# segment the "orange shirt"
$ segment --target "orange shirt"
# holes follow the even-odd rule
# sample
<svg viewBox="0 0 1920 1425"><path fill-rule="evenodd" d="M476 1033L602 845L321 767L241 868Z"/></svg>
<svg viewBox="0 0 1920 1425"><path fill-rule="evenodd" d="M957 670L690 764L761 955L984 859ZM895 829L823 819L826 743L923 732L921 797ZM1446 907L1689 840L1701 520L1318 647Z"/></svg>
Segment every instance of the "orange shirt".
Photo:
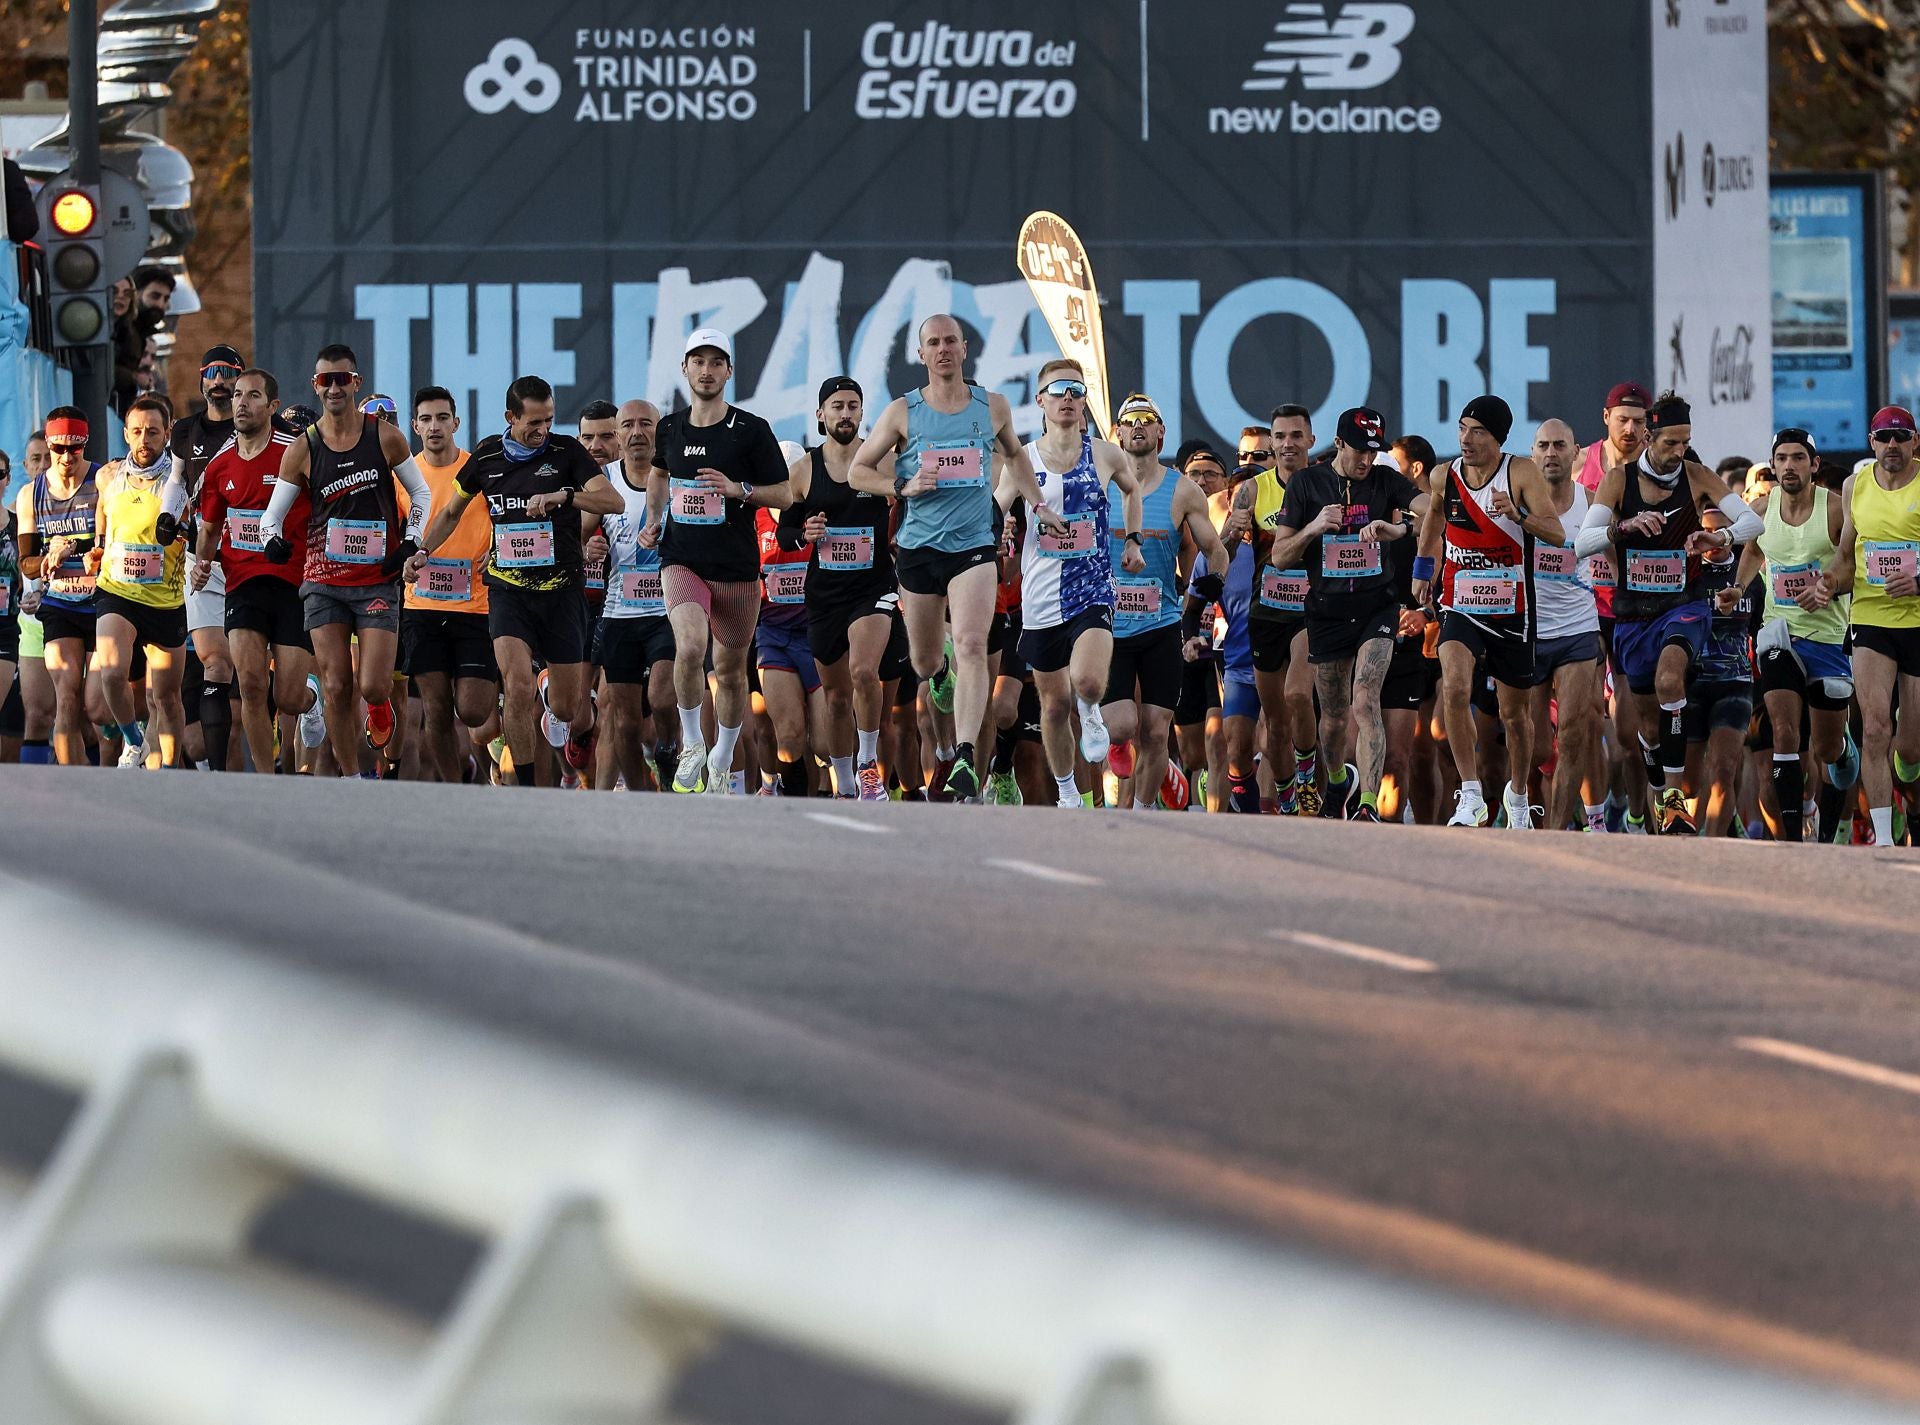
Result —
<svg viewBox="0 0 1920 1425"><path fill-rule="evenodd" d="M489 597L482 577L492 548L493 528L484 497L472 499L448 540L432 554L418 581L406 587L404 608L423 612L487 614ZM429 487L435 512L444 508L453 496L456 478L469 459L469 452L457 449L455 462L445 466L431 465L421 454L414 463ZM397 486L403 520L411 505L404 486Z"/></svg>

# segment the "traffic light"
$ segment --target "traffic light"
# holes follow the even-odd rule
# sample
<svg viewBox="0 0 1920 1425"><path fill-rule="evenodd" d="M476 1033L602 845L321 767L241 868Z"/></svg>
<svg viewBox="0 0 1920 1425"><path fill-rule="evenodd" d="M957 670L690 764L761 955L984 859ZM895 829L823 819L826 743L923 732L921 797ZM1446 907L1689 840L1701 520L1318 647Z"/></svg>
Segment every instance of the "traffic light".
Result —
<svg viewBox="0 0 1920 1425"><path fill-rule="evenodd" d="M89 347L109 343L110 283L106 275L105 254L106 224L102 215L100 186L57 179L43 187L40 197L48 261L52 323L56 347Z"/></svg>

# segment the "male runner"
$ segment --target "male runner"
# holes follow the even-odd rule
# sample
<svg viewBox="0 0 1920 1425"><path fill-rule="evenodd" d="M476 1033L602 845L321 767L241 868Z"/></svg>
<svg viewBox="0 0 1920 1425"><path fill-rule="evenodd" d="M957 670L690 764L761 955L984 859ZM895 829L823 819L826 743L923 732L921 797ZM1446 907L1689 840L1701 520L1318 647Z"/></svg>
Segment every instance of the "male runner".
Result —
<svg viewBox="0 0 1920 1425"><path fill-rule="evenodd" d="M1079 754L1097 769L1106 759L1111 742L1098 705L1108 685L1111 658L1114 591L1109 552L1108 486L1120 488L1124 505L1122 571L1130 575L1143 573L1140 496L1131 468L1119 448L1092 435L1087 412L1084 370L1072 357L1046 361L1035 378L1043 423L1041 435L1025 448L1043 499L1027 506L1031 517L1043 508L1057 515L1067 529L1058 535L1041 528L1029 537L1022 552L1023 629L1017 651L1032 671L1040 700L1043 747L1057 788L1057 805L1078 809L1084 805L1077 785L1071 717L1077 707L1081 723ZM1018 485L1004 465L995 496L1010 508Z"/></svg>
<svg viewBox="0 0 1920 1425"><path fill-rule="evenodd" d="M271 563L286 564L294 548L284 533L285 522L303 490L310 496L302 594L305 627L312 639L321 682L328 740L341 777L360 776L360 728L355 717L356 693L367 702L366 732L377 750L392 740L396 720L390 704L400 610L398 582L431 512L431 498L405 436L393 425L359 412L355 401L362 381L351 347L330 343L317 353L312 383L323 409L321 418L288 448L261 525L264 557ZM403 525L395 482L406 489L412 502ZM353 644L358 637L357 685Z"/></svg>
<svg viewBox="0 0 1920 1425"><path fill-rule="evenodd" d="M1014 433L1007 398L969 384L963 376L968 347L957 318L939 313L920 323L918 355L928 374L927 385L888 404L855 458L848 482L857 490L905 499L906 508L896 543L896 565L915 672L932 685L953 679L951 714L937 710L936 726L946 744L936 749L943 763L952 758L944 791L960 801L979 792L980 774L974 740L984 722L990 690L986 646L997 580L993 464L996 455L1006 460L1012 493L1029 504L1045 534L1066 535L1066 525L1048 510L1025 449ZM952 622L952 659L944 651L947 619Z"/></svg>
<svg viewBox="0 0 1920 1425"><path fill-rule="evenodd" d="M1875 462L1847 479L1843 490L1844 522L1824 590L1830 596L1852 592L1853 674L1862 724L1861 784L1866 796L1875 845L1894 845L1894 783L1920 781L1920 580L1920 468L1915 467L1915 418L1903 407L1888 406L1876 413L1869 428ZM1900 713L1898 734L1893 721L1896 688Z"/></svg>
<svg viewBox="0 0 1920 1425"><path fill-rule="evenodd" d="M1588 572L1592 562L1578 559L1573 540L1584 522L1590 501L1586 490L1573 476L1583 456L1570 425L1557 419L1544 422L1537 430L1532 453L1551 496L1550 512L1557 516L1563 533L1560 541L1545 539L1535 527L1533 546L1534 597L1538 627L1534 669L1537 681L1533 696L1536 760L1540 750L1554 750L1559 771L1546 826L1562 830L1571 824L1573 797L1580 794L1586 831L1605 833L1606 766L1601 737L1600 627L1597 603ZM1542 749L1541 730L1550 728L1557 708L1558 749Z"/></svg>
<svg viewBox="0 0 1920 1425"><path fill-rule="evenodd" d="M1186 665L1174 718L1175 739L1183 764L1193 770L1190 803L1211 814L1226 810L1230 784L1221 681L1220 654L1214 645L1212 613L1224 600L1224 577L1217 593L1191 587L1182 609L1182 655ZM1175 467L1200 490L1206 502L1208 520L1218 534L1233 517L1226 465L1222 457L1203 441L1189 440L1176 451ZM1202 567L1197 560L1184 566L1190 575Z"/></svg>
<svg viewBox="0 0 1920 1425"><path fill-rule="evenodd" d="M1441 673L1437 654L1438 622L1412 595L1414 546L1406 545L1395 551L1394 570L1399 619L1393 656L1381 692L1382 717L1387 739L1381 796L1377 808L1383 821L1408 820L1430 825L1438 820L1438 807L1447 790L1439 746L1433 736ZM1431 480L1441 465L1428 439L1409 432L1395 438L1390 453L1397 468L1424 494L1431 496Z"/></svg>
<svg viewBox="0 0 1920 1425"><path fill-rule="evenodd" d="M1181 650L1180 564L1187 549L1197 550L1214 570L1230 563L1199 485L1159 461L1166 430L1159 410L1148 396L1134 392L1123 399L1114 423L1120 447L1142 502L1140 551L1146 567L1138 574L1125 568L1128 543L1122 535L1110 539L1110 570L1115 592L1113 650L1102 712L1113 743L1110 759L1117 776L1132 777L1134 810L1154 808L1169 762L1169 736L1186 666ZM1109 523L1125 522L1124 492L1116 504L1114 487L1108 488ZM1131 743L1129 772L1120 748ZM1217 576L1210 597L1220 593Z"/></svg>
<svg viewBox="0 0 1920 1425"><path fill-rule="evenodd" d="M1580 557L1611 550L1620 581L1614 597L1614 656L1627 683L1641 726L1658 729L1657 743L1638 736L1650 784L1660 785L1660 831L1692 835L1696 830L1683 791L1687 686L1710 630L1700 557L1705 548L1729 549L1760 534L1762 522L1711 470L1685 458L1691 435L1691 408L1675 394L1665 393L1646 413L1651 442L1642 456L1604 477L1575 544ZM1729 527L1709 533L1702 524L1701 511L1714 508L1725 514Z"/></svg>
<svg viewBox="0 0 1920 1425"><path fill-rule="evenodd" d="M216 569L223 575L224 601L223 628L238 674L243 729L256 773L274 772L273 707L298 714L300 739L307 748L318 748L326 734L319 684L312 674L312 642L304 627L304 606L287 566L267 562L260 527L287 451L295 438L273 428L279 387L271 373L252 367L233 380L233 435L206 465L200 484L197 548L189 582L207 588ZM298 500L292 512L295 552L304 562L306 509ZM285 771L297 770L291 747L285 754ZM222 762L209 757L210 769L224 770Z"/></svg>
<svg viewBox="0 0 1920 1425"><path fill-rule="evenodd" d="M1303 470L1289 483L1270 563L1284 570L1304 565L1310 577L1307 611L1308 657L1315 670L1320 709L1320 743L1329 771L1324 812L1374 822L1386 747L1379 694L1391 660L1399 620L1393 573L1383 545L1411 537L1430 503L1396 468L1375 464L1375 456L1389 447L1382 415L1359 406L1340 415L1332 460ZM1354 810L1355 768L1347 761L1349 711L1357 728L1359 806Z"/></svg>
<svg viewBox="0 0 1920 1425"><path fill-rule="evenodd" d="M648 524L638 537L641 547L661 550L663 588L675 639L674 687L681 728L681 756L672 786L676 793L728 794L737 743L749 709L747 667L760 605L758 508L785 509L793 499L778 442L766 420L730 404L724 393L733 373L732 338L715 328L692 331L684 347L682 372L690 394L691 406L660 419L647 494ZM709 638L712 642L716 736L710 753L703 740L701 722Z"/></svg>
<svg viewBox="0 0 1920 1425"><path fill-rule="evenodd" d="M505 399L506 431L480 441L456 476L449 500L436 508L421 549L407 565L410 582L429 570L429 559L452 538L471 500L483 493L493 532L483 581L488 593L488 627L505 697L503 725L519 785L535 785L535 736L541 707L534 660L545 664L552 715L569 727L563 750L567 764L576 770L590 766L594 719L589 680L587 607L583 593L582 514L609 515L625 509L624 502L578 439L553 432L554 389L541 376L523 375L508 386Z"/></svg>
<svg viewBox="0 0 1920 1425"><path fill-rule="evenodd" d="M1586 561L1589 583L1594 590L1601 629L1601 645L1616 682L1611 714L1612 728L1608 806L1621 830L1643 834L1647 824L1648 782L1631 749L1639 745L1642 732L1634 698L1625 691L1625 677L1613 652L1613 600L1619 578L1610 548L1604 548ZM1602 409L1604 437L1586 447L1586 458L1577 478L1591 498L1607 473L1630 465L1647 447L1647 414L1654 397L1640 384L1626 380L1611 387ZM1604 679L1599 693L1606 714Z"/></svg>
<svg viewBox="0 0 1920 1425"><path fill-rule="evenodd" d="M1306 648L1304 601L1310 582L1305 568L1280 569L1269 562L1287 482L1311 463L1313 440L1310 411L1302 405L1287 403L1273 408L1263 443L1242 436L1241 460L1254 456L1263 467L1252 488L1253 523L1249 532L1258 560L1249 612L1249 632L1256 688L1266 718L1265 754L1276 784L1276 809L1283 814L1316 815L1320 809L1313 675Z"/></svg>
<svg viewBox="0 0 1920 1425"><path fill-rule="evenodd" d="M657 407L644 400L627 400L617 410L621 447L617 479L610 482L623 501L624 510L607 516L601 524L610 548L607 596L596 633L594 659L607 678L611 757L630 792L646 787L651 726L658 783L662 791L671 783L675 727L665 715L673 700L675 641L664 594L659 551L639 545L639 535L649 522L647 494L660 415Z"/></svg>
<svg viewBox="0 0 1920 1425"><path fill-rule="evenodd" d="M493 541L493 525L486 508L461 499L462 511L444 543L434 547L406 584L401 626L400 670L416 684L422 706L423 760L445 782L460 783L468 739L455 735L455 721L469 731L485 725L496 711L499 673L489 621L490 597L485 577ZM411 424L422 445L416 462L437 511L446 511L457 498L456 484L472 457L455 443L460 422L454 397L446 388L429 385L414 392ZM411 504L402 492L403 509Z"/></svg>
<svg viewBox="0 0 1920 1425"><path fill-rule="evenodd" d="M186 638L184 547L175 524L168 540L159 529L165 480L168 407L160 398L145 395L130 403L123 427L129 455L104 466L99 475L97 540L85 557L96 577L96 641L90 669L98 681L101 699L124 744L120 767L145 767L149 749L137 720L129 676L136 646L145 648L149 711L163 769L175 766L185 729L180 693Z"/></svg>
<svg viewBox="0 0 1920 1425"><path fill-rule="evenodd" d="M1702 554L1703 579L1712 607L1709 631L1696 676L1690 687L1686 712L1689 776L1701 836L1725 836L1733 815L1748 733L1753 720L1754 694L1753 633L1760 593L1757 582L1734 583L1742 560L1733 550L1707 549ZM1704 513L1703 521L1711 531L1723 519L1718 509Z"/></svg>
<svg viewBox="0 0 1920 1425"><path fill-rule="evenodd" d="M88 760L91 714L90 701L86 668L96 639L95 574L86 557L95 545L98 469L86 456L89 428L85 414L74 406L60 406L49 412L45 426L49 467L21 490L16 502L22 574L28 579L45 580L36 609L44 634L44 663L55 690L54 755L60 765L78 765Z"/></svg>

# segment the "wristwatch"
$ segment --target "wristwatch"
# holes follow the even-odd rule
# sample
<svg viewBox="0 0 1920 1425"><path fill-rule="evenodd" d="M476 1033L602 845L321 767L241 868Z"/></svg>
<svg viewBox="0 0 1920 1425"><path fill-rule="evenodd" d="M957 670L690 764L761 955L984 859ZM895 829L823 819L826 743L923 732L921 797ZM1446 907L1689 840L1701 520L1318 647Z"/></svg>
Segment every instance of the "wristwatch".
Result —
<svg viewBox="0 0 1920 1425"><path fill-rule="evenodd" d="M1127 531L1124 535L1124 540L1132 543L1138 546L1143 546L1143 536L1141 531Z"/></svg>
<svg viewBox="0 0 1920 1425"><path fill-rule="evenodd" d="M754 493L755 485L741 480L740 485L742 493L740 497L743 501L750 500Z"/></svg>

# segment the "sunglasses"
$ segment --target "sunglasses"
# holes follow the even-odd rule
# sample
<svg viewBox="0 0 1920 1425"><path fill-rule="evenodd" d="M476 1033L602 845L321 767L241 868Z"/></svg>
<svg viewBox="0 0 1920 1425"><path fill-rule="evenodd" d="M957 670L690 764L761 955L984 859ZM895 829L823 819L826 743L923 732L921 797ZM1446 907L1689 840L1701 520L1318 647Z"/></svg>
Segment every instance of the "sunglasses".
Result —
<svg viewBox="0 0 1920 1425"><path fill-rule="evenodd" d="M1160 424L1160 418L1150 413L1135 413L1117 417L1115 424L1122 427L1135 428L1145 427Z"/></svg>
<svg viewBox="0 0 1920 1425"><path fill-rule="evenodd" d="M229 363L212 363L201 368L201 376L207 380L235 380L242 374L243 368Z"/></svg>
<svg viewBox="0 0 1920 1425"><path fill-rule="evenodd" d="M397 414L395 402L391 398L379 397L369 399L362 404L361 411L365 414Z"/></svg>
<svg viewBox="0 0 1920 1425"><path fill-rule="evenodd" d="M1900 444L1905 444L1915 440L1915 432L1908 430L1887 430L1872 433L1872 440Z"/></svg>
<svg viewBox="0 0 1920 1425"><path fill-rule="evenodd" d="M1240 454L1242 461L1272 460L1274 453L1271 448L1242 450Z"/></svg>
<svg viewBox="0 0 1920 1425"><path fill-rule="evenodd" d="M1070 379L1056 379L1042 387L1040 394L1055 397L1085 398L1088 388L1084 382Z"/></svg>
<svg viewBox="0 0 1920 1425"><path fill-rule="evenodd" d="M86 446L85 442L77 443L64 443L48 442L48 448L51 453L58 454L77 454L84 453Z"/></svg>
<svg viewBox="0 0 1920 1425"><path fill-rule="evenodd" d="M316 387L322 389L335 386L343 388L353 385L361 379L358 371L329 371L316 373L312 381Z"/></svg>

